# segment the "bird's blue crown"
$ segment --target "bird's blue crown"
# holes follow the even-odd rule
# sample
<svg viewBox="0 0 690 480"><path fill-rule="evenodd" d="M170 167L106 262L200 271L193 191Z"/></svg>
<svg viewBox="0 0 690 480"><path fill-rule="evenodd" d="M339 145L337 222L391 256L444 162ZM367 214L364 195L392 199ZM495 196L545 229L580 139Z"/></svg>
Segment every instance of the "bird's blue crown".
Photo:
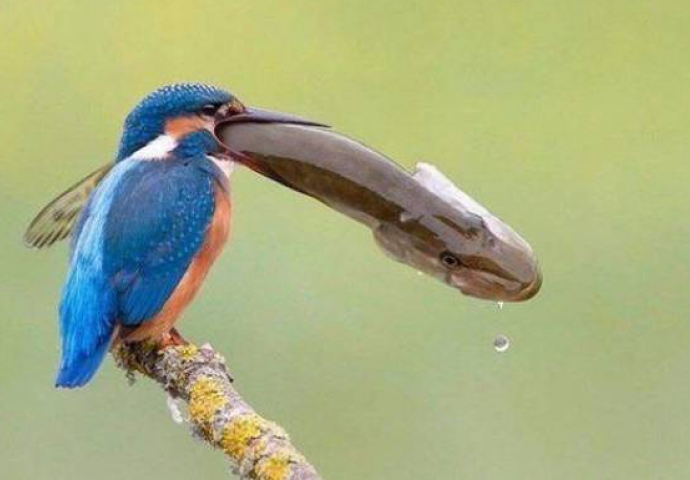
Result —
<svg viewBox="0 0 690 480"><path fill-rule="evenodd" d="M181 116L192 115L208 104L229 103L234 97L228 92L216 87L198 83L181 83L162 87L146 96L130 113L126 119L116 161L123 160L136 151L142 148L157 137L163 134L166 120Z"/></svg>

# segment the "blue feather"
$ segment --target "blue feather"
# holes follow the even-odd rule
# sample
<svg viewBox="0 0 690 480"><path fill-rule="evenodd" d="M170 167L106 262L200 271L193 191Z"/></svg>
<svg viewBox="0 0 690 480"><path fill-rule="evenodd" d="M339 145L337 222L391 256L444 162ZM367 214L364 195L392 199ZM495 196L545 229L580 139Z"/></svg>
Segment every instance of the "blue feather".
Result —
<svg viewBox="0 0 690 480"><path fill-rule="evenodd" d="M103 229L120 181L134 165L130 163L124 162L116 166L94 193L77 226L76 236L73 242L69 270L63 293L60 309L60 330L62 341L62 357L56 383L60 387L74 387L83 385L91 378L102 361L110 341L114 327L117 312L116 293L110 284L104 270Z"/></svg>
<svg viewBox="0 0 690 480"><path fill-rule="evenodd" d="M63 387L82 386L93 376L104 358L117 324L136 326L154 317L161 309L180 281L203 242L215 208L213 164L204 157L180 159L176 158L159 161L124 160L118 164L94 193L78 224L67 281L64 288L60 311L62 358L56 384Z"/></svg>
<svg viewBox="0 0 690 480"><path fill-rule="evenodd" d="M138 105L132 110L125 120L124 129L117 156L115 161L122 161L163 133L165 121L175 117L195 114L206 104L220 104L229 102L235 97L225 90L208 85L193 83L182 83L163 87L153 92L140 101Z"/></svg>
<svg viewBox="0 0 690 480"><path fill-rule="evenodd" d="M141 162L137 172L137 178L122 185L121 194L127 201L120 202L112 212L104 232L105 245L109 253L106 262L106 268L113 277L119 296L119 316L122 323L129 326L137 325L151 318L160 310L183 276L196 253L205 240L205 233L215 211L214 178L198 167L209 161L205 159L188 160L170 160L159 162Z"/></svg>

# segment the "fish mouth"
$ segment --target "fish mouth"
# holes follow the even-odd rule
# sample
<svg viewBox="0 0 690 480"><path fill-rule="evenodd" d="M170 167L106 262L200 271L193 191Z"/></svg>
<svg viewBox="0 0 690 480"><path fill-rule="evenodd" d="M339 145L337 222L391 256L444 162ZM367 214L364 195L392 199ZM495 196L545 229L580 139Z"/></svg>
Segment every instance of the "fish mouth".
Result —
<svg viewBox="0 0 690 480"><path fill-rule="evenodd" d="M525 301L535 296L540 290L542 283L542 276L539 268L535 263L533 275L527 280L508 279L491 272L466 269L450 273L447 280L449 284L459 289L463 294L481 299L496 301L515 302Z"/></svg>
<svg viewBox="0 0 690 480"><path fill-rule="evenodd" d="M412 246L412 241L400 230L389 225L381 225L374 232L374 237L377 243L388 256L395 260L409 265L434 277L459 290L465 295L484 300L504 302L521 302L534 297L540 290L542 283L542 277L539 265L531 250L517 249L510 249L505 245L501 245L499 251L487 251L488 257L469 256L463 257L466 263L453 270L449 270L439 265L434 255ZM491 255L499 255L493 261Z"/></svg>

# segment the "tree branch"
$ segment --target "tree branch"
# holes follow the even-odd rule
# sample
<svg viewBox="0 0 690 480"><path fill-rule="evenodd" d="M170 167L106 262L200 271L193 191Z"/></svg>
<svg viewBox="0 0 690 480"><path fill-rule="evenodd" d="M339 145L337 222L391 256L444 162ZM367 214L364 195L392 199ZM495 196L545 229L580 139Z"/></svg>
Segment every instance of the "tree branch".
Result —
<svg viewBox="0 0 690 480"><path fill-rule="evenodd" d="M320 476L291 443L287 434L280 426L261 417L241 397L235 388L225 366L225 360L208 345L200 347L190 344L182 346L170 346L160 349L157 345L149 343L122 343L112 352L119 366L129 372L138 372L158 382L172 397L181 399L187 403L190 423L193 433L202 438L212 446L221 450L231 459L235 472L244 480L321 480Z"/></svg>

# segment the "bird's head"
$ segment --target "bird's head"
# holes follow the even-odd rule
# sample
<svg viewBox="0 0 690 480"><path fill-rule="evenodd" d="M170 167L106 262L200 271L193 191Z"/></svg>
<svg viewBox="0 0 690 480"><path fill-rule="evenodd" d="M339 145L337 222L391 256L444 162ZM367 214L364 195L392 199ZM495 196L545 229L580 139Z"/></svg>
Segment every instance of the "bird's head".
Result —
<svg viewBox="0 0 690 480"><path fill-rule="evenodd" d="M173 152L183 156L212 155L223 155L231 157L235 152L218 140L215 133L216 128L220 123L231 122L270 122L318 125L294 116L246 107L234 95L217 87L196 83L183 83L165 86L149 94L130 112L125 121L121 140L116 160L120 161L131 156L142 158L163 158Z"/></svg>

